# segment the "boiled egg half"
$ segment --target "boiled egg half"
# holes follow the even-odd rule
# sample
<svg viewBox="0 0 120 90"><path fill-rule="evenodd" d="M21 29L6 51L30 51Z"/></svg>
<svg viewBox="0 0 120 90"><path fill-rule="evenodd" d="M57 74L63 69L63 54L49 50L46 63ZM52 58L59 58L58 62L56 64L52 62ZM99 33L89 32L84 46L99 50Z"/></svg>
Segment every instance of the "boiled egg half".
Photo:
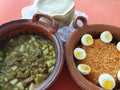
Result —
<svg viewBox="0 0 120 90"><path fill-rule="evenodd" d="M89 46L93 44L93 39L92 35L88 34L84 34L81 39L81 43L85 46Z"/></svg>
<svg viewBox="0 0 120 90"><path fill-rule="evenodd" d="M74 51L74 57L79 60L83 60L82 59L86 58L86 53L84 49L80 48L75 48Z"/></svg>
<svg viewBox="0 0 120 90"><path fill-rule="evenodd" d="M115 86L115 81L113 77L109 74L108 74L104 73L106 74L101 74L99 77L98 81L101 87L108 90L112 90Z"/></svg>
<svg viewBox="0 0 120 90"><path fill-rule="evenodd" d="M77 68L81 74L86 75L88 75L91 71L90 65L89 67L87 64L79 64L77 67Z"/></svg>
<svg viewBox="0 0 120 90"><path fill-rule="evenodd" d="M104 43L110 43L111 42L113 38L112 34L108 31L105 31L101 33L100 38Z"/></svg>
<svg viewBox="0 0 120 90"><path fill-rule="evenodd" d="M118 42L117 45L117 50L120 51L120 42Z"/></svg>

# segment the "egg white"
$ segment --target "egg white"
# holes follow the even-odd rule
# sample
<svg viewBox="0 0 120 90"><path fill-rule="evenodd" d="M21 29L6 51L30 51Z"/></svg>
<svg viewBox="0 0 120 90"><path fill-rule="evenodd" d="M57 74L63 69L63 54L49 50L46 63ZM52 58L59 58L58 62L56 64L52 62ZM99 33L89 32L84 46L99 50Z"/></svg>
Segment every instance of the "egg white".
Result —
<svg viewBox="0 0 120 90"><path fill-rule="evenodd" d="M120 71L119 72L118 70L117 77L120 82Z"/></svg>
<svg viewBox="0 0 120 90"><path fill-rule="evenodd" d="M92 35L88 34L84 34L81 39L81 43L85 46L89 46L93 44L93 39ZM88 41L87 38L91 39Z"/></svg>
<svg viewBox="0 0 120 90"><path fill-rule="evenodd" d="M86 75L88 75L91 71L90 65L89 67L87 64L79 64L77 67L77 68L81 74ZM88 68L88 70L84 70L83 71L82 66L84 66Z"/></svg>
<svg viewBox="0 0 120 90"><path fill-rule="evenodd" d="M117 50L120 51L120 42L118 42L116 48L117 46Z"/></svg>
<svg viewBox="0 0 120 90"><path fill-rule="evenodd" d="M111 42L113 38L112 34L108 31L105 31L101 33L100 38L104 43L110 43Z"/></svg>
<svg viewBox="0 0 120 90"><path fill-rule="evenodd" d="M86 53L84 49L80 48L75 48L74 51L74 57L78 60L82 60L86 58ZM78 53L81 54L79 57Z"/></svg>
<svg viewBox="0 0 120 90"><path fill-rule="evenodd" d="M113 85L113 87L108 89L108 90L112 90L115 86L115 81L113 77L109 74L104 73L106 74L101 74L99 77L98 81L101 87L102 87L105 89L104 85L103 87L103 83L104 80L108 80L112 81Z"/></svg>

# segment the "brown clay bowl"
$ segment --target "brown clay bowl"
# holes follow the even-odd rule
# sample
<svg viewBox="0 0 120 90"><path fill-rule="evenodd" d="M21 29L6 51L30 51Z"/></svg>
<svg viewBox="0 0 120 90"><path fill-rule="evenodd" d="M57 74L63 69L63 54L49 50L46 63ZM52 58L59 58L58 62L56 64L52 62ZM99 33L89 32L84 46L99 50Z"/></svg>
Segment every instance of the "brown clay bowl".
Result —
<svg viewBox="0 0 120 90"><path fill-rule="evenodd" d="M17 20L6 23L2 25L0 25L0 44L4 43L4 42L12 37L14 37L24 33L32 33L40 35L45 37L51 40L53 43L56 49L57 55L57 59L54 70L53 71L47 79L48 80L46 80L39 86L34 90L44 90L46 89L56 80L60 73L62 69L63 63L63 49L62 44L60 40L59 35L56 33L57 29L57 25L55 20L49 16L48 15L40 14L36 14L34 15L32 20L28 19ZM51 25L48 25L45 23L38 20L42 17L49 19L51 23Z"/></svg>
<svg viewBox="0 0 120 90"><path fill-rule="evenodd" d="M84 77L77 69L74 58L73 53L74 49L79 45L80 45L80 39L82 36L82 35L86 34L90 34L94 37L92 38L98 38L101 32L106 31L106 30L111 32L114 38L118 41L120 41L120 28L113 26L109 25L97 24L91 25L87 25L87 20L85 18L81 17L77 17L74 21L73 25L75 28L75 32L71 35L66 44L65 50L66 52L66 58L68 67L71 74L71 75L77 84L84 90L103 90L103 89L96 85L95 85ZM83 22L83 26L81 27L78 26L77 21L80 20Z"/></svg>

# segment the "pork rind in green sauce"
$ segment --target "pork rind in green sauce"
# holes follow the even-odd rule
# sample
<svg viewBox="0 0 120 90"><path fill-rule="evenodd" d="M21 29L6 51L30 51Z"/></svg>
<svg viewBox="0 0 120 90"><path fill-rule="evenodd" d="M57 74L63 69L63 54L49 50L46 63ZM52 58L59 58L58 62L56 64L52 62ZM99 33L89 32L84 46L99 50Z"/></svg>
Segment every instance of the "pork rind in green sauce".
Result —
<svg viewBox="0 0 120 90"><path fill-rule="evenodd" d="M2 45L0 51L0 90L32 90L39 85L45 81L49 76L52 72L54 68L56 61L57 55L56 57L56 52L55 48L53 44L50 40L45 38L41 36L35 35L20 35L20 36L10 39L8 43L5 46L4 44L4 49Z"/></svg>

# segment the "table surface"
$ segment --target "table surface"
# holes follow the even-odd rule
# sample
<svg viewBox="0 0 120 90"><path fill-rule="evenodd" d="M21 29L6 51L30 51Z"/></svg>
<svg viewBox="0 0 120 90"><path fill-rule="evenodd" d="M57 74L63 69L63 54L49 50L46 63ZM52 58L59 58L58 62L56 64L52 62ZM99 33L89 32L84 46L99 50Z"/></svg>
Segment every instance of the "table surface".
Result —
<svg viewBox="0 0 120 90"><path fill-rule="evenodd" d="M114 25L120 27L120 20L119 22L120 16L119 18L120 14L120 0L75 0L76 10L83 12L85 12L88 16L89 17L88 20L88 24L105 24ZM0 0L0 24L7 22L11 20L20 19L21 17L21 9L26 6L31 5L33 2L33 0ZM64 66L60 75L53 85L47 90L82 90L73 80L68 70L67 65L65 60Z"/></svg>

